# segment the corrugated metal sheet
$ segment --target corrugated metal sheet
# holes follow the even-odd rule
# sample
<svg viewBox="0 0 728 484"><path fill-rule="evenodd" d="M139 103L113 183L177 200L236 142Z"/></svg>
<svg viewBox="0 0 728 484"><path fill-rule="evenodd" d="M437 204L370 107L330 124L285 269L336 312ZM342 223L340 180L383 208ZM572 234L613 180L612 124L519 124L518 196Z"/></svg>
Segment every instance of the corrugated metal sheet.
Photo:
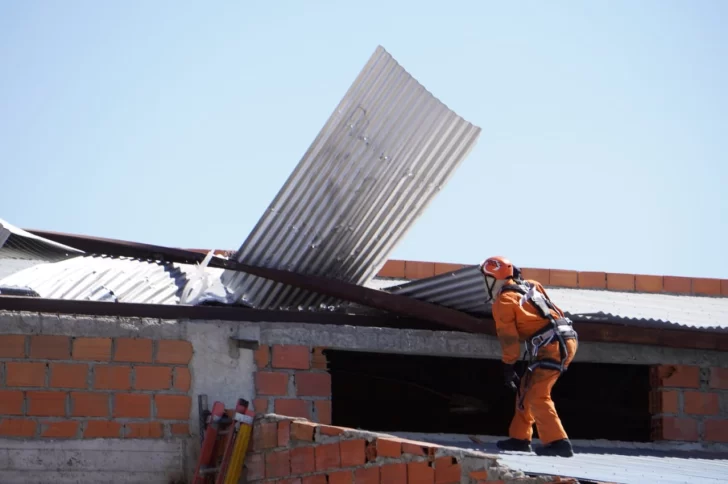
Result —
<svg viewBox="0 0 728 484"><path fill-rule="evenodd" d="M728 329L728 298L619 292L602 290L547 288L549 295L561 308L572 316L603 322L623 323L638 326L658 328L679 327L686 328L718 330ZM485 286L483 278L476 265L449 273L386 288L390 292L425 300L452 308L477 314L490 314L490 308L484 301Z"/></svg>
<svg viewBox="0 0 728 484"><path fill-rule="evenodd" d="M546 457L523 453L499 453L494 443L478 444L463 441L455 442L432 437L421 439L433 443L477 450L498 455L499 460L508 467L530 474L539 474L563 476L592 481L625 484L664 483L676 484L719 483L728 482L728 460L724 454L720 456L703 452L662 451L634 448L620 447L601 448L591 445L580 448L578 443L574 445L575 453L573 458Z"/></svg>
<svg viewBox="0 0 728 484"><path fill-rule="evenodd" d="M471 150L480 134L480 129L460 117L431 94L397 63L385 49L378 47L274 200L235 256L238 261L256 265L330 277L357 284L365 284L379 271L392 249L445 184L455 169ZM226 273L223 280L238 301L260 308L272 308L298 306L309 307L331 302L323 297L245 274Z"/></svg>
<svg viewBox="0 0 728 484"><path fill-rule="evenodd" d="M52 261L61 260L83 254L83 252L73 248L39 237L21 229L1 219L0 220L0 259L13 259L39 261Z"/></svg>
<svg viewBox="0 0 728 484"><path fill-rule="evenodd" d="M0 280L0 287L30 288L44 298L76 300L106 300L123 302L167 304L177 304L183 287L188 280L183 266L177 265L100 256L84 256L53 263L45 263L34 266Z"/></svg>

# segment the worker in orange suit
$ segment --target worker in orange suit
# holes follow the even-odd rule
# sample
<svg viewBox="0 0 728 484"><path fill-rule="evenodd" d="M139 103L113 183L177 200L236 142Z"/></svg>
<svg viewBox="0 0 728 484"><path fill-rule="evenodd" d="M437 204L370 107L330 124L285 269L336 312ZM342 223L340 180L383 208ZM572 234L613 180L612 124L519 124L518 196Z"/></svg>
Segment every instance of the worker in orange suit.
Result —
<svg viewBox="0 0 728 484"><path fill-rule="evenodd" d="M551 302L542 285L536 281L522 280L519 270L505 257L493 257L484 261L480 267L485 278L488 295L492 304L492 312L502 352L506 385L517 393L515 414L509 428L509 439L500 441L496 444L501 450L531 452L532 428L535 422L543 446L536 448L535 454L568 457L573 456L573 450L551 398L551 390L558 379L572 361L578 346L578 338L571 322L557 306ZM527 366L521 377L516 373L514 365L519 359L521 341L526 343Z"/></svg>

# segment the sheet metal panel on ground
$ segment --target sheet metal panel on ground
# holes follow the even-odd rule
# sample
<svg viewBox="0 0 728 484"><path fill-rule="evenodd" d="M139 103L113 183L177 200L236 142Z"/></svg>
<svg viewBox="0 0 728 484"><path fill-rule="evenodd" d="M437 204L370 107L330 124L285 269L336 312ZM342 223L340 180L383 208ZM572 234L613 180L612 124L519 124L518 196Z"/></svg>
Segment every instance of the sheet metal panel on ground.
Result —
<svg viewBox="0 0 728 484"><path fill-rule="evenodd" d="M548 293L555 303L570 315L597 322L609 322L655 328L682 328L720 330L728 330L728 298L621 292L602 290L559 288L547 288ZM479 315L490 314L490 309L484 298L486 288L483 277L477 266L471 266L452 272L387 287L386 290L396 294L404 295Z"/></svg>
<svg viewBox="0 0 728 484"><path fill-rule="evenodd" d="M259 266L279 268L305 274L321 275L362 285L371 280L383 265L392 249L445 184L456 168L472 149L481 130L460 117L425 89L382 48L378 47L253 231L238 250L235 260ZM307 307L333 303L324 297L245 274L229 272L223 275L223 281L240 301L258 308Z"/></svg>

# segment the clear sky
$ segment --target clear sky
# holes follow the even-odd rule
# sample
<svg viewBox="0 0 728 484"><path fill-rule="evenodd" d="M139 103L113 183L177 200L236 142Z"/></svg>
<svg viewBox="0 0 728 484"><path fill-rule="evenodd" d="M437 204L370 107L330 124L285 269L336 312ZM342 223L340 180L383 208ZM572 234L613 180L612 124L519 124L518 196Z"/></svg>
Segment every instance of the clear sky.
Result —
<svg viewBox="0 0 728 484"><path fill-rule="evenodd" d="M728 124L728 1L678 1L501 2L489 1L284 1L268 2L94 1L0 1L0 217L20 227L80 233L188 248L237 248L242 243L378 44L386 48L415 78L460 115L483 129L477 146L394 252L392 258L475 263L490 255L504 254L521 266L728 278L727 240Z"/></svg>

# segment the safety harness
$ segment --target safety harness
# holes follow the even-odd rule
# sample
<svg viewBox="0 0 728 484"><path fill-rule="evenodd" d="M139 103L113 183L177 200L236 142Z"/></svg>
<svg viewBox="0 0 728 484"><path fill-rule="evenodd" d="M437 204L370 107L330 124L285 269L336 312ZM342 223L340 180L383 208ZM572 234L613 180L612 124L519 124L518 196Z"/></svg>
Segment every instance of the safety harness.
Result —
<svg viewBox="0 0 728 484"><path fill-rule="evenodd" d="M563 373L565 362L568 356L568 351L565 341L569 339L578 339L578 335L574 329L572 321L567 317L553 304L549 298L538 290L536 286L527 281L519 281L518 283L504 286L500 292L516 292L521 294L520 307L529 301L538 311L541 316L548 321L542 328L526 339L526 349L522 360L528 364L524 372L525 376L521 375L521 379L525 378L523 386L524 390L521 395L521 386L518 387L518 407L523 410L523 402L533 371L537 368L549 369ZM555 340L559 343L560 361L546 358L534 361L540 349L554 341ZM559 314L559 318L554 318L551 312L552 310Z"/></svg>

